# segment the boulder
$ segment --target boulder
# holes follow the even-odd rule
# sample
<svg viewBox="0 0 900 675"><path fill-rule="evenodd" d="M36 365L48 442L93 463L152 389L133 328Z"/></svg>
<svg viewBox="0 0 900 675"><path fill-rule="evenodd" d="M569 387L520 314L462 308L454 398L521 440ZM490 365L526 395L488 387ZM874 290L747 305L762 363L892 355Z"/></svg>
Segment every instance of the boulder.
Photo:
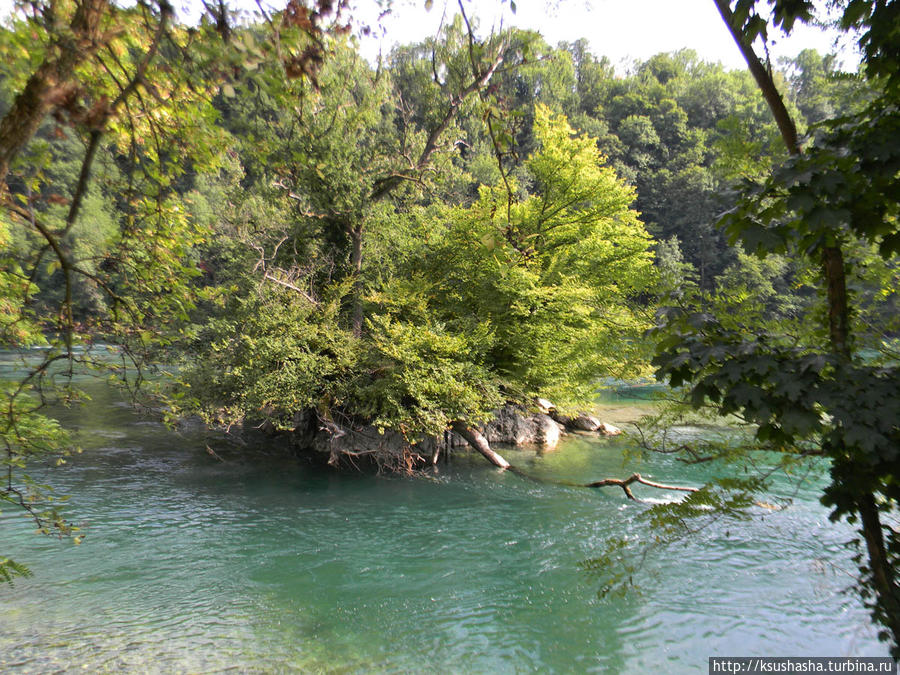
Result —
<svg viewBox="0 0 900 675"><path fill-rule="evenodd" d="M601 423L596 430L600 433L607 436L611 436L620 435L622 432L622 430L615 426L608 423Z"/></svg>
<svg viewBox="0 0 900 675"><path fill-rule="evenodd" d="M508 405L496 411L495 418L483 427L482 433L489 443L516 445L537 444L552 447L558 444L560 436L560 427L549 415L543 414L528 415L522 408L512 405Z"/></svg>
<svg viewBox="0 0 900 675"><path fill-rule="evenodd" d="M592 432L598 430L603 423L598 419L591 415L583 414L573 418L569 418L570 421L568 425L577 430Z"/></svg>
<svg viewBox="0 0 900 675"><path fill-rule="evenodd" d="M558 443L560 439L560 427L549 415L539 414L532 417L536 428L536 442L547 447L555 447Z"/></svg>
<svg viewBox="0 0 900 675"><path fill-rule="evenodd" d="M497 410L495 418L486 424L482 432L489 444L497 443L515 445L521 445L537 442L537 427L532 418L524 416L524 411L516 406L508 405Z"/></svg>

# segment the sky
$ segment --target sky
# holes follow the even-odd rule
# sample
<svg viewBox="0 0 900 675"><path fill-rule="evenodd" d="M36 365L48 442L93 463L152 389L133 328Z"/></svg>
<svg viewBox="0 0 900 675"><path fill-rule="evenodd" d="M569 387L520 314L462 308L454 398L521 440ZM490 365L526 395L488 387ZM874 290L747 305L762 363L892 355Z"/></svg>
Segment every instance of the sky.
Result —
<svg viewBox="0 0 900 675"><path fill-rule="evenodd" d="M539 30L551 46L563 40L571 42L583 37L588 40L595 56L607 56L621 72L635 59L643 60L657 53L685 48L695 49L703 60L721 63L728 68L745 68L745 63L717 11L713 0L559 0L553 3L542 0L516 0L517 11L512 13L510 3L497 0L477 0L467 4L480 19L481 30L485 32L492 26L514 26ZM392 44L411 41L435 34L445 9L452 15L457 5L456 0L435 0L430 11L425 10L423 0L395 0L395 10L381 22L380 39L370 38L361 45L368 59L377 56L379 45L386 53ZM815 48L823 53L832 51L836 34L800 25L788 39L778 33L771 49L772 57L794 56L804 48ZM357 0L356 15L377 17L370 0ZM854 68L859 60L846 47L841 53L845 67Z"/></svg>
<svg viewBox="0 0 900 675"><path fill-rule="evenodd" d="M517 11L512 13L509 0L466 0L467 11L478 17L482 33L499 25L540 30L549 44L586 38L596 56L607 56L621 73L634 59L643 60L657 53L688 47L694 50L705 60L720 63L729 68L744 68L745 64L716 10L713 0L516 0ZM426 0L393 0L391 13L379 23L378 0L353 0L352 16L373 26L373 37L362 38L361 49L368 60L375 62L380 49L387 53L394 44L412 42L436 33L446 9L448 20L458 5L456 0L434 0L430 11L425 9ZM816 48L822 53L831 51L835 35L801 25L788 39L778 35L771 50L773 57L793 56L805 48ZM186 20L197 17L200 0L171 0ZM859 60L845 46L841 59L846 68L854 69ZM229 0L230 4L255 11L256 0ZM12 10L13 0L0 0L0 18ZM266 7L283 6L285 0L259 0Z"/></svg>

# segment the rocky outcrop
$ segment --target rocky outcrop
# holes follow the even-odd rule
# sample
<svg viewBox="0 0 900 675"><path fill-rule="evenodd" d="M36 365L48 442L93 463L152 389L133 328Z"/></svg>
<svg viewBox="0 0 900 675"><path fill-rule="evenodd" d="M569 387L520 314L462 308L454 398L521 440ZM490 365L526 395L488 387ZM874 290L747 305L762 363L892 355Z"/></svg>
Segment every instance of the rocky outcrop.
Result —
<svg viewBox="0 0 900 675"><path fill-rule="evenodd" d="M485 445L535 445L551 448L555 447L567 429L613 435L621 433L619 429L587 414L570 417L555 417L555 405L540 398L540 409L548 411L535 414L520 406L508 405L495 411L493 420L479 427L471 427L462 422L454 422L454 431L449 430L439 437L424 436L412 439L392 430L381 431L370 425L355 423L349 420L338 422L323 418L311 409L295 413L293 420L294 428L290 438L296 447L316 451L328 455L330 463L337 463L342 459L369 458L381 465L412 468L409 462L436 461L438 457L455 447L471 445L487 456L486 451L473 444L471 438L477 438L479 445L483 440ZM502 466L501 461L494 461L495 465ZM464 428L467 434L457 433Z"/></svg>

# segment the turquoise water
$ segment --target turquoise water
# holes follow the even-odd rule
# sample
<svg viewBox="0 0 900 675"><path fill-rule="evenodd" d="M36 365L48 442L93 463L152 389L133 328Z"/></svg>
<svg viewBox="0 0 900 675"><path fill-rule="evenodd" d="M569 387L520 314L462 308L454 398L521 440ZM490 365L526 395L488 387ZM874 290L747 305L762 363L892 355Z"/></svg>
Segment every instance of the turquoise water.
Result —
<svg viewBox="0 0 900 675"><path fill-rule="evenodd" d="M88 533L80 547L34 534L23 516L6 510L0 517L3 552L31 565L34 577L0 589L0 672L351 672L705 672L709 655L887 655L864 610L851 592L850 527L831 525L815 498L820 477L798 487L784 480L776 491L797 494L790 509L774 513L761 509L747 522L718 525L648 561L637 593L609 600L597 599L598 582L579 570L578 562L597 555L609 535L651 536L635 519L648 505L626 501L619 489L589 490L536 482L496 470L478 456L459 453L434 475L412 478L337 472L315 466L273 446L238 448L213 435L175 433L134 414L113 391L94 384L90 406L65 412L66 423L77 427L84 453L46 474L60 492L74 495L68 515ZM506 458L537 476L582 481L625 476L635 469L664 482L699 484L709 469L683 466L670 458L622 462L629 441L573 438L552 454L509 450ZM652 500L678 498L678 494L638 487L637 494ZM220 462L206 451L207 443L223 458Z"/></svg>

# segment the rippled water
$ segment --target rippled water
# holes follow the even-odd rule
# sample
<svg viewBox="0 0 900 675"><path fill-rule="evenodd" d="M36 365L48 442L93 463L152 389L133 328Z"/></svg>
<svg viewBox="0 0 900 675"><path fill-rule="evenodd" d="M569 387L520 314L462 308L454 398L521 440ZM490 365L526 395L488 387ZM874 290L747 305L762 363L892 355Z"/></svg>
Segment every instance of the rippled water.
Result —
<svg viewBox="0 0 900 675"><path fill-rule="evenodd" d="M597 581L578 570L578 563L597 554L609 534L649 535L635 519L647 506L626 501L619 490L596 491L539 483L493 469L479 457L459 454L435 476L415 479L334 472L313 466L275 448L235 448L211 436L179 435L136 416L107 389L97 388L90 406L67 413L67 423L76 424L84 453L47 474L60 491L74 495L69 516L86 527L87 537L81 547L33 535L23 516L7 511L0 515L3 552L31 565L34 577L0 589L0 672L107 671L154 672L419 671L462 672L705 672L710 655L887 655L858 600L842 591L852 584L851 553L843 545L853 531L828 523L826 511L815 502L817 479L801 487L787 511L756 513L750 521L716 527L648 562L637 593L599 601ZM664 481L700 483L706 476L667 458L622 464L627 442L575 438L550 454L508 450L507 458L538 476L578 480L627 475L633 468ZM638 488L640 495L657 500L678 495ZM208 443L226 460L218 461L205 451Z"/></svg>

